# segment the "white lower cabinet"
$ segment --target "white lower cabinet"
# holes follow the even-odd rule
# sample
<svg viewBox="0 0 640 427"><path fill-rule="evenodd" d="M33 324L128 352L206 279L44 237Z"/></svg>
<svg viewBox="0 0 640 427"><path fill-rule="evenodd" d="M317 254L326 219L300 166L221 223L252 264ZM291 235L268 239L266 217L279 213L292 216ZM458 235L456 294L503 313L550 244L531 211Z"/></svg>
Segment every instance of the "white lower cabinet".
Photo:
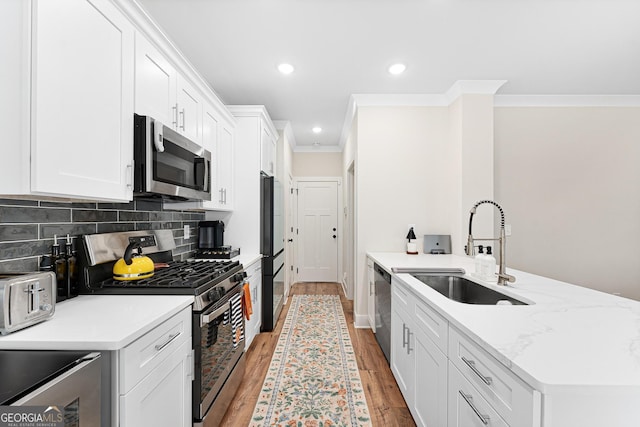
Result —
<svg viewBox="0 0 640 427"><path fill-rule="evenodd" d="M449 403L449 418L448 427L483 427L487 426L502 427L507 427L509 426L498 414L462 374L458 370L452 362L449 371L449 391L448 395Z"/></svg>
<svg viewBox="0 0 640 427"><path fill-rule="evenodd" d="M117 384L118 423L111 423L120 427L152 426L157 427L186 427L192 425L192 394L193 362L191 320L191 306L182 311L147 333L137 340L118 352L116 359L117 368L113 375L114 384Z"/></svg>
<svg viewBox="0 0 640 427"><path fill-rule="evenodd" d="M507 426L516 427L541 427L541 394L515 375L457 329L400 281L392 277L392 313L391 368L401 391L417 425L439 427Z"/></svg>
<svg viewBox="0 0 640 427"><path fill-rule="evenodd" d="M248 350L255 336L260 333L262 313L261 300L262 302L262 277L261 258L256 261L245 268L247 275L247 282L249 283L253 313L245 323L246 332L245 333L245 351Z"/></svg>
<svg viewBox="0 0 640 427"><path fill-rule="evenodd" d="M418 426L439 427L447 425L447 358L437 344L440 339L433 331L425 327L424 318L427 308L421 301L416 301L410 290L392 280L392 298L391 367L396 380L415 421ZM437 319L439 325L446 324L446 320L442 319L438 314L429 312L429 317ZM432 337L436 337L435 343Z"/></svg>

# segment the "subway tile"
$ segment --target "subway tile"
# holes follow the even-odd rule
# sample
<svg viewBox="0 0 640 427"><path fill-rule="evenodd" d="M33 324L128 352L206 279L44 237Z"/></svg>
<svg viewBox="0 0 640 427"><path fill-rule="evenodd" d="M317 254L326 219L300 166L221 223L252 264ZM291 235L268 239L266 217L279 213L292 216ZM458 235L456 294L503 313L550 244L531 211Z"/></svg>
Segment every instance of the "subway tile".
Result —
<svg viewBox="0 0 640 427"><path fill-rule="evenodd" d="M135 205L133 201L125 203L98 203L98 209L117 210L133 210L135 209Z"/></svg>
<svg viewBox="0 0 640 427"><path fill-rule="evenodd" d="M9 199L1 199L0 197L0 205L8 205L29 206L38 206L38 201L36 200L31 200Z"/></svg>
<svg viewBox="0 0 640 427"><path fill-rule="evenodd" d="M0 225L0 241L8 241L29 240L33 240L38 239L38 226L35 224L17 224L15 225Z"/></svg>
<svg viewBox="0 0 640 427"><path fill-rule="evenodd" d="M135 209L139 211L162 211L162 201L155 199L149 200L151 199L135 199Z"/></svg>
<svg viewBox="0 0 640 427"><path fill-rule="evenodd" d="M118 213L115 211L86 210L79 210L73 209L73 222L116 222L118 219Z"/></svg>
<svg viewBox="0 0 640 427"><path fill-rule="evenodd" d="M188 213L180 212L173 212L173 220L175 221L179 221L190 220L190 217Z"/></svg>
<svg viewBox="0 0 640 427"><path fill-rule="evenodd" d="M149 221L149 212L133 211L119 211L119 215L118 217L119 221Z"/></svg>
<svg viewBox="0 0 640 427"><path fill-rule="evenodd" d="M41 201L40 204L41 207L58 207L79 208L92 209L96 209L96 202L61 202L45 201Z"/></svg>
<svg viewBox="0 0 640 427"><path fill-rule="evenodd" d="M175 218L173 218L173 214L170 212L149 212L148 215L148 220L151 221L171 221Z"/></svg>
<svg viewBox="0 0 640 427"><path fill-rule="evenodd" d="M151 222L151 229L155 230L162 229L167 229L171 230L176 229L180 229L182 226L180 222Z"/></svg>
<svg viewBox="0 0 640 427"><path fill-rule="evenodd" d="M0 261L0 272L8 273L9 272L33 272L38 271L39 263L39 257L31 257L29 258L25 258L13 260L4 261Z"/></svg>
<svg viewBox="0 0 640 427"><path fill-rule="evenodd" d="M5 243L0 243L0 260L6 260L34 256L38 256L49 252L50 244L45 240L32 240L32 241Z"/></svg>
<svg viewBox="0 0 640 427"><path fill-rule="evenodd" d="M0 218L3 223L41 223L64 222L71 222L71 209L62 209L50 208L52 209L26 207L0 206Z"/></svg>
<svg viewBox="0 0 640 427"><path fill-rule="evenodd" d="M40 224L40 239L51 239L54 235L61 236L65 236L68 234L72 236L77 236L87 234L92 234L96 233L97 227L95 223L73 223L69 224Z"/></svg>
<svg viewBox="0 0 640 427"><path fill-rule="evenodd" d="M97 232L100 233L118 232L127 231L135 231L135 223L119 223L97 223Z"/></svg>
<svg viewBox="0 0 640 427"><path fill-rule="evenodd" d="M136 230L151 230L151 223L147 222L138 222L135 224Z"/></svg>

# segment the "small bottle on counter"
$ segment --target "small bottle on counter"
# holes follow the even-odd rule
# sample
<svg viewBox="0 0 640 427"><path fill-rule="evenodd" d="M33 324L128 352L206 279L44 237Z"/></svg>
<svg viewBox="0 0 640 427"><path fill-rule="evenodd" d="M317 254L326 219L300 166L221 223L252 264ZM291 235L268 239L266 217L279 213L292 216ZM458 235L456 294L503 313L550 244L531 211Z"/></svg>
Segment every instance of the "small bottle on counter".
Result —
<svg viewBox="0 0 640 427"><path fill-rule="evenodd" d="M67 298L66 273L66 264L65 253L61 251L60 245L58 243L57 239L57 235L54 235L54 243L52 246L52 262L54 266L54 271L56 275L57 287L57 301L61 301Z"/></svg>
<svg viewBox="0 0 640 427"><path fill-rule="evenodd" d="M478 248L478 255L477 253L474 259L475 262L474 275L478 277L482 277L482 263L484 256L483 245L479 245Z"/></svg>
<svg viewBox="0 0 640 427"><path fill-rule="evenodd" d="M66 294L68 299L76 295L77 281L77 275L76 258L73 250L72 243L70 236L67 233L65 248L65 273Z"/></svg>
<svg viewBox="0 0 640 427"><path fill-rule="evenodd" d="M496 267L496 260L492 253L492 249L491 246L487 246L487 252L482 261L482 271L481 275L483 279L489 282L497 282Z"/></svg>

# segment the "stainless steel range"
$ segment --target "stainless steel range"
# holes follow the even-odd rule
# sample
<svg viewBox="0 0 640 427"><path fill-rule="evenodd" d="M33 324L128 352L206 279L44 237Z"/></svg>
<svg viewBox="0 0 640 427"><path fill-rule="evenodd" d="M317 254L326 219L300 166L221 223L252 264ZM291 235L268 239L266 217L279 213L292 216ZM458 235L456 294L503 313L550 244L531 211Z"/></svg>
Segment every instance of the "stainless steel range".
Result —
<svg viewBox="0 0 640 427"><path fill-rule="evenodd" d="M172 249L176 248L171 230L157 230L87 235L83 236L79 250L80 282L79 293L194 295L192 326L195 372L193 384L193 410L194 426L217 426L224 415L242 379L245 370L244 351L244 320L242 308L243 282L246 276L240 263L228 260L204 261L172 261ZM140 280L123 281L112 279L112 269L115 261L122 256L127 246L141 236L145 237L144 254L152 259L156 268L152 277Z"/></svg>

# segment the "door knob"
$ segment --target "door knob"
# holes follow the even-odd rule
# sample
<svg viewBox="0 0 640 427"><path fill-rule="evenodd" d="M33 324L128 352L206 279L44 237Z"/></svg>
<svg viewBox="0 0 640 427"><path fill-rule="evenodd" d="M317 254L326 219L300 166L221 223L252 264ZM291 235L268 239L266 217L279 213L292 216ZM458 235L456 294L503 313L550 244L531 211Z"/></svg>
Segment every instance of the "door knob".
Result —
<svg viewBox="0 0 640 427"><path fill-rule="evenodd" d="M332 237L335 239L337 236L334 234Z"/></svg>
<svg viewBox="0 0 640 427"><path fill-rule="evenodd" d="M334 233L336 230L336 228L333 228Z"/></svg>
<svg viewBox="0 0 640 427"><path fill-rule="evenodd" d="M293 242L293 239L288 239L288 242Z"/></svg>

